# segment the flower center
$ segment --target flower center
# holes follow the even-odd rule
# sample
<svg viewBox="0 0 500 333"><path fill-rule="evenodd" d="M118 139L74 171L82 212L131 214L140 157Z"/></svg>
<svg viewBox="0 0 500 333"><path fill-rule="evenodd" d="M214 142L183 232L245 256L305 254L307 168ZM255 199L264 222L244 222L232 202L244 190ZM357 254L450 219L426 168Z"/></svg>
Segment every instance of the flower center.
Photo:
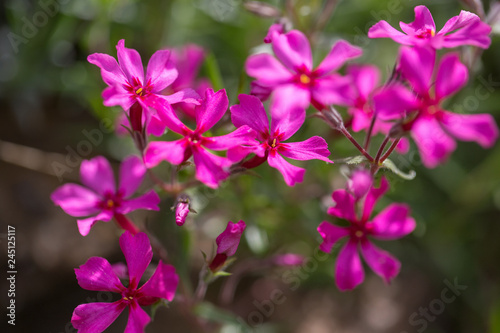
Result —
<svg viewBox="0 0 500 333"><path fill-rule="evenodd" d="M307 85L311 83L311 79L308 75L304 74L301 74L299 78L300 83L305 84L303 85Z"/></svg>
<svg viewBox="0 0 500 333"><path fill-rule="evenodd" d="M142 83L137 77L133 77L132 81L124 85L124 88L131 94L137 97L144 97L150 94L151 91L153 87L151 84L151 80L147 80L149 81L144 86Z"/></svg>
<svg viewBox="0 0 500 333"><path fill-rule="evenodd" d="M426 29L423 29L420 33L416 35L417 38L422 39L427 39L435 36L435 30L430 28Z"/></svg>
<svg viewBox="0 0 500 333"><path fill-rule="evenodd" d="M115 193L107 192L104 197L105 198L96 205L102 210L112 211L117 208L121 206L121 203L123 195L120 193Z"/></svg>

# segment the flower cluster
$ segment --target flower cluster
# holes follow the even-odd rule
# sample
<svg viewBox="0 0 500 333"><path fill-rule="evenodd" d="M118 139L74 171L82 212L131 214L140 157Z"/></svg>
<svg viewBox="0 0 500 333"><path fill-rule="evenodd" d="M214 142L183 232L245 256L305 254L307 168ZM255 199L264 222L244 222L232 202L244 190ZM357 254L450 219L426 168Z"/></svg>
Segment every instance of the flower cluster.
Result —
<svg viewBox="0 0 500 333"><path fill-rule="evenodd" d="M403 33L381 20L367 32L370 38L390 38L401 44L393 73L383 85L380 70L372 64L344 64L361 56L362 50L344 40L337 41L319 64L314 66L310 40L306 35L281 21L272 25L264 41L270 45L274 54L262 53L249 55L245 64L246 73L255 80L250 83L249 94L238 94L239 103L231 106L225 89L214 90L207 79L198 79L197 75L206 52L194 44L184 48L159 50L152 55L145 71L137 50L126 48L123 39L116 45L118 61L108 54L94 53L87 60L100 68L103 81L108 86L102 93L105 106L119 106L124 110L119 122L127 127L140 155L128 157L120 164L117 187L110 162L100 156L82 162L80 172L82 185L66 184L52 192L51 199L69 215L76 217L79 233L85 237L96 222L114 219L124 232L118 240L127 263L126 276L104 258L92 257L75 271L79 285L86 290L110 291L121 295L117 302L81 304L73 312L72 323L79 332L103 332L126 307L130 314L125 332L142 332L151 319L142 307L173 300L179 280L174 267L167 264L166 252L157 240L152 247L149 237L126 216L137 209L160 210L161 202L157 190L171 196L176 224L180 227L190 224L191 212L195 213L187 189L194 186L217 188L230 177L266 163L280 173L286 185L291 186L303 182L306 169L292 164L288 160L333 162L326 138L316 135L301 141L288 141L303 128L309 107L315 108L314 115L345 136L362 155L349 158L350 175L345 188L333 190L333 205L327 213L345 222L342 226L325 221L316 228L322 238L320 250L330 253L336 244L343 243L335 265L335 282L341 291L350 290L362 283L365 275L360 253L369 267L388 284L399 274L401 264L395 257L374 245L373 240L396 240L409 234L417 227L407 204L392 203L372 217L377 203L389 188L388 179L377 175L393 151L404 153L410 149L409 136L415 141L425 167L433 168L444 162L457 147L455 140L474 141L485 148L493 146L499 135L495 121L490 114L460 115L444 107L444 101L464 87L468 81L469 71L461 61L459 51L437 53L438 49L466 46L488 48L490 27L475 14L464 11L452 18L438 31L426 6L416 6L414 22L400 23ZM208 285L217 278L228 274L224 270L231 264L247 224L242 220L236 223L230 221L215 241L218 249L204 263L194 295L184 295L183 302L190 309L203 299ZM260 262L263 266L299 266L306 260L297 254L276 254ZM152 277L139 287L140 281L153 257L153 247L160 258ZM164 181L155 174L156 169L164 167L164 161L171 165L171 179ZM134 197L147 174L157 187ZM379 133L385 137L374 155L370 151L371 138ZM365 141L361 146L349 131L365 132ZM252 269L240 268L239 273Z"/></svg>

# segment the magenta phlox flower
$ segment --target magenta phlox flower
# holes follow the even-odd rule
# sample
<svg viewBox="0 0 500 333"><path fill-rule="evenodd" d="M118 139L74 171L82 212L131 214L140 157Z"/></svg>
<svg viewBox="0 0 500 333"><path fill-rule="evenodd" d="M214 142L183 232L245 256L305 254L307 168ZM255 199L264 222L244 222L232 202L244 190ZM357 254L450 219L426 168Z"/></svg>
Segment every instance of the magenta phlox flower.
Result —
<svg viewBox="0 0 500 333"><path fill-rule="evenodd" d="M225 263L227 258L233 256L236 252L240 242L243 233L246 227L245 221L240 220L237 224L230 221L228 223L225 230L216 238L217 250L216 255L210 263L209 268L213 271L217 271Z"/></svg>
<svg viewBox="0 0 500 333"><path fill-rule="evenodd" d="M176 93L191 88L195 90L201 97L206 90L211 87L209 80L204 78L198 79L197 78L198 73L206 55L203 48L194 44L187 44L180 48L171 49L171 55L170 59L174 65L178 72L178 76L174 82L165 90L169 93ZM179 110L191 118L195 120L195 106L197 106L189 101L175 104L175 109Z"/></svg>
<svg viewBox="0 0 500 333"><path fill-rule="evenodd" d="M235 160L240 160L250 153L255 153L260 159L260 163L267 161L271 167L278 169L282 174L287 185L292 186L303 180L305 169L292 165L282 157L298 160L305 160L318 159L326 162L333 163L328 157L330 153L326 141L317 135L301 142L284 142L297 132L305 120L305 111L297 106L281 104L271 106L271 127L262 102L255 96L239 94L240 104L230 107L233 124L237 127L247 126L254 130L254 136L256 140L253 144L245 147L240 147L230 150L228 154L229 158Z"/></svg>
<svg viewBox="0 0 500 333"><path fill-rule="evenodd" d="M258 94L262 96L262 89L272 90L272 101L280 101L284 100L291 101L300 108L305 109L312 103L317 108L321 110L327 105L344 103L345 90L348 86L348 80L335 72L347 61L360 56L362 52L360 48L355 47L343 40L337 42L319 66L313 69L311 48L307 37L301 32L296 29L284 34L273 33L272 46L276 57L269 54L261 54L251 55L247 60L245 66L248 75L257 79L256 83L257 93L252 90L252 94Z"/></svg>
<svg viewBox="0 0 500 333"><path fill-rule="evenodd" d="M145 76L141 57L137 51L133 49L126 48L124 40L120 40L116 46L117 50L118 62L108 54L95 53L88 56L88 61L100 68L103 80L109 87L103 91L104 105L109 106L120 106L127 112L136 102L140 105L147 118L159 125L159 118L150 108L157 108L163 106L183 102L198 104L200 96L191 88L186 88L166 97L160 93L178 78L178 72L170 59L171 55L171 50L160 50L154 53L149 61ZM159 129L151 129L152 134L159 135L164 133ZM157 101L159 99L164 102Z"/></svg>
<svg viewBox="0 0 500 333"><path fill-rule="evenodd" d="M84 236L88 234L92 226L98 221L109 221L117 214L127 214L138 209L159 210L158 206L160 199L153 189L143 195L135 198L131 198L144 179L146 169L140 158L133 156L126 158L120 166L118 188L116 188L113 171L107 159L101 156L82 161L80 169L80 175L83 186L75 184L65 184L54 191L51 195L52 201L63 209L67 214L77 217L92 216L87 218L77 220L79 232Z"/></svg>
<svg viewBox="0 0 500 333"><path fill-rule="evenodd" d="M373 38L390 38L403 45L408 45L424 47L430 47L435 49L448 48L452 48L464 45L471 45L486 49L492 43L489 34L491 31L491 27L480 19L476 14L462 10L458 16L455 16L448 20L440 31L436 32L436 26L432 16L427 7L421 5L414 8L415 16L415 20L408 24L400 22L401 32L392 27L387 21L380 21L370 28L368 32L368 37Z"/></svg>
<svg viewBox="0 0 500 333"><path fill-rule="evenodd" d="M364 281L364 271L358 251L360 251L368 266L388 284L399 273L401 265L399 261L386 251L380 249L372 243L371 238L379 240L391 240L398 239L411 233L416 225L414 219L409 216L409 207L404 204L391 204L376 216L370 220L373 209L376 203L389 187L387 180L383 177L379 188L371 187L363 199L357 198L344 189L333 191L332 197L335 203L334 207L329 208L328 213L338 218L346 220L351 224L347 227L340 227L325 221L320 224L317 229L323 239L320 249L325 252L330 253L334 245L343 238L347 238L347 241L340 251L337 260L335 270L335 278L338 288L343 291L352 289ZM366 183L362 181L357 183L361 188L355 188L354 192L364 191ZM363 207L361 214L356 214L356 205L361 202Z"/></svg>
<svg viewBox="0 0 500 333"><path fill-rule="evenodd" d="M452 113L443 109L441 105L444 100L458 91L465 85L468 79L467 67L460 62L458 54L452 53L444 55L439 63L435 67L435 51L425 48L415 48L403 47L401 50L398 70L403 78L408 81L411 86L411 90L400 84L395 84L389 87L374 97L375 105L380 118L391 119L404 118L402 129L410 132L419 149L423 164L427 167L432 168L445 161L456 148L455 139L466 141L474 141L485 148L491 147L498 138L498 128L493 117L488 114L476 114L472 115Z"/></svg>
<svg viewBox="0 0 500 333"><path fill-rule="evenodd" d="M372 98L374 94L379 89L380 71L376 66L368 65L350 65L347 69L347 73L346 77L351 80L351 86L348 92L346 105L348 108L348 112L352 117L351 126L354 132L364 131L368 131L371 126L371 136L379 133L388 134L392 127L393 123L380 119L377 115L374 108ZM396 148L399 153L405 153L409 150L408 138L402 138ZM373 116L375 119L372 128L372 122Z"/></svg>
<svg viewBox="0 0 500 333"><path fill-rule="evenodd" d="M228 107L228 98L225 89L215 92L211 89L207 89L205 99L200 106L196 106L196 129L192 130L182 123L172 110L167 114L160 113L167 127L174 132L183 135L182 139L170 142L160 141L150 142L146 150L144 158L145 163L148 168L154 167L164 160L176 165L183 163L192 156L196 170L196 178L208 186L214 188L218 187L218 184L229 176L227 169L232 165L231 161L225 157L215 155L207 150L221 151L254 141L253 131L247 126L241 127L226 135L214 137L202 136L208 131L222 118Z"/></svg>
<svg viewBox="0 0 500 333"><path fill-rule="evenodd" d="M286 32L285 25L284 23L279 23L279 22L271 25L263 41L267 44L272 43L273 40L275 36L278 36Z"/></svg>
<svg viewBox="0 0 500 333"><path fill-rule="evenodd" d="M153 255L149 239L145 233L139 233L134 236L130 232L125 232L120 237L119 243L126 260L128 269L128 285L124 286L111 265L106 259L99 257L91 257L86 263L75 270L78 283L83 289L95 291L107 291L121 294L121 299L112 303L92 303L82 304L75 308L71 321L72 325L81 333L98 333L102 332L111 325L125 308L129 309L128 322L124 332L131 333L143 333L146 326L151 320L149 316L141 307L151 305L163 299L170 301L174 298L179 279L174 267L160 261L155 271L149 280L139 287L139 283L151 261ZM121 272L125 273L122 267Z"/></svg>

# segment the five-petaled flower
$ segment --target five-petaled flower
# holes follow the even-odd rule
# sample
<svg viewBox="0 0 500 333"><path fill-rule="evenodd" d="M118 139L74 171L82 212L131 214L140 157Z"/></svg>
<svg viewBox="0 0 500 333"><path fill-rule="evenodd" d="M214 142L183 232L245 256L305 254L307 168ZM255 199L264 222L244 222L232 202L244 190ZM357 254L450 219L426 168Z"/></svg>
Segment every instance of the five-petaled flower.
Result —
<svg viewBox="0 0 500 333"><path fill-rule="evenodd" d="M410 83L411 91L399 82L387 87L375 96L374 100L378 115L383 119L402 119L401 130L410 132L418 147L424 165L430 168L434 167L446 160L456 146L454 138L466 141L474 141L486 148L492 146L498 138L498 128L494 119L490 114L458 114L444 110L441 106L442 101L455 93L465 85L468 79L468 72L466 66L460 62L458 54L450 53L443 56L439 64L435 66L436 53L433 49L416 47L417 48L402 47L399 61L398 70L402 77Z"/></svg>
<svg viewBox="0 0 500 333"><path fill-rule="evenodd" d="M320 110L331 104L343 104L345 91L348 86L348 80L335 72L348 60L361 56L362 50L342 40L337 42L319 66L313 69L311 48L307 37L301 32L296 29L284 34L273 34L272 45L275 54L278 59L269 54L261 54L251 55L247 60L245 66L248 75L257 79L252 86L252 94L258 94L262 96L267 96L269 92L273 91L272 103L292 102L304 110L311 104Z"/></svg>
<svg viewBox="0 0 500 333"><path fill-rule="evenodd" d="M108 161L102 155L89 160L85 160L81 162L80 173L81 181L86 187L71 183L61 186L51 194L52 201L63 209L69 215L79 217L94 215L88 218L77 220L79 232L85 237L96 221L109 221L114 217L118 220L122 221L123 215L138 209L159 210L158 206L160 199L153 189L138 198L130 198L140 185L144 177L146 170L140 158L133 156L126 158L120 166L118 190L116 189L113 171Z"/></svg>
<svg viewBox="0 0 500 333"><path fill-rule="evenodd" d="M92 303L82 304L75 308L71 320L72 325L81 333L98 333L102 332L111 325L125 308L129 309L128 322L124 332L133 333L143 333L145 327L151 320L149 316L141 307L151 305L163 299L170 301L174 298L179 279L174 267L159 261L157 268L149 280L139 287L139 283L152 259L153 255L150 243L146 234L141 232L134 236L127 231L120 236L119 242L127 263L129 282L127 286L123 285L110 263L106 259L99 257L89 258L86 263L75 270L78 283L83 289L95 291L108 291L120 294L122 298L112 303Z"/></svg>
<svg viewBox="0 0 500 333"><path fill-rule="evenodd" d="M184 138L170 142L160 141L150 142L145 153L144 160L148 168L157 166L163 159L177 166L193 156L197 179L212 188L216 188L222 180L226 179L229 175L227 170L232 163L229 159L210 153L207 149L219 151L224 150L253 141L252 130L247 126L241 127L226 135L214 137L202 136L208 131L222 118L228 107L229 101L224 89L215 92L211 89L206 89L206 96L201 105L197 106L195 110L196 120L196 129L192 130L182 123L172 111L164 117L160 114L167 127L176 133L180 134Z"/></svg>
<svg viewBox="0 0 500 333"><path fill-rule="evenodd" d="M404 33L401 32L392 27L387 21L380 21L370 28L368 32L368 37L373 38L390 38L399 43L405 45L410 45L424 47L430 47L435 49L448 48L452 48L464 45L472 45L487 49L492 41L488 35L491 31L491 27L480 19L477 15L467 11L461 11L459 15L455 16L448 20L440 31L436 32L436 27L432 15L427 7L421 5L414 8L415 16L415 20L408 24L400 22L400 26Z"/></svg>
<svg viewBox="0 0 500 333"><path fill-rule="evenodd" d="M305 119L305 113L303 109L293 104L286 106L282 104L271 106L271 127L262 102L255 96L239 94L240 104L231 107L231 115L233 124L238 127L247 125L254 130L255 141L250 145L231 149L228 154L229 158L236 161L244 158L247 154L252 152L256 154L252 162L242 164L247 167L254 167L267 160L270 166L279 170L282 174L287 185L292 186L303 180L305 169L293 165L286 161L282 156L297 160L306 160L317 159L332 163L327 157L330 155L326 141L317 135L301 142L283 142L292 136L301 126Z"/></svg>
<svg viewBox="0 0 500 333"><path fill-rule="evenodd" d="M139 123L143 118L143 112L148 123L148 132L157 135L163 135L164 127L155 113L149 113L151 107L159 112L171 108L170 104L185 102L198 104L199 95L192 88L185 88L169 96L161 95L162 91L176 80L178 76L178 72L170 58L171 50L160 50L154 53L149 61L145 77L141 57L137 51L133 49L126 48L124 40L120 40L116 46L117 50L118 62L108 54L95 53L88 56L88 61L101 68L101 73L103 80L109 87L103 91L104 105L109 106L120 106L127 112L136 102L140 107L135 109L137 114L130 114L131 118L138 118Z"/></svg>
<svg viewBox="0 0 500 333"><path fill-rule="evenodd" d="M320 224L317 229L323 239L320 249L325 252L331 252L333 245L343 238L348 239L338 255L335 270L335 278L338 288L343 291L353 289L364 280L364 272L358 252L359 248L365 260L372 270L388 283L400 272L400 262L387 252L373 245L368 237L380 240L391 240L400 238L412 232L415 227L415 220L409 216L409 207L404 204L391 204L369 221L373 209L379 198L387 191L389 186L387 180L383 177L379 188L371 187L364 196L363 208L361 214L357 214L355 209L358 202L362 202L362 198L354 196L344 189L334 191L332 195L335 205L328 210L329 214L347 221L351 224L347 227L337 226L325 221ZM359 194L366 191L366 179L357 178L351 180L355 183L350 185L352 191Z"/></svg>

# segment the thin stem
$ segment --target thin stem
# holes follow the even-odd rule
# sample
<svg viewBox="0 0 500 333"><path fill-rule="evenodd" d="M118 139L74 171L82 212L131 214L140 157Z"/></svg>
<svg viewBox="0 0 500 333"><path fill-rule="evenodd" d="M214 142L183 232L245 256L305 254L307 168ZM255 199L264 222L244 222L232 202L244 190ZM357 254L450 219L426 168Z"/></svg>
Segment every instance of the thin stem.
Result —
<svg viewBox="0 0 500 333"><path fill-rule="evenodd" d="M389 157L393 151L397 146L399 143L401 139L402 138L397 138L392 144L383 156L381 157L380 162L381 163Z"/></svg>
<svg viewBox="0 0 500 333"><path fill-rule="evenodd" d="M367 152L369 149L369 147L371 139L374 126L376 119L376 115L374 114L371 121L370 126L367 133L364 144L364 148Z"/></svg>
<svg viewBox="0 0 500 333"><path fill-rule="evenodd" d="M361 152L367 159L369 161L373 164L374 160L372 156L357 142L347 130L344 126L341 126L338 130Z"/></svg>
<svg viewBox="0 0 500 333"><path fill-rule="evenodd" d="M386 136L384 140L378 150L377 155L376 153L375 163L378 164L382 155L383 151L384 151L385 147L389 141L390 140L389 136Z"/></svg>
<svg viewBox="0 0 500 333"><path fill-rule="evenodd" d="M114 216L115 220L120 227L125 230L130 232L134 235L135 235L140 232L140 229L131 221L124 215L123 214L115 213Z"/></svg>

